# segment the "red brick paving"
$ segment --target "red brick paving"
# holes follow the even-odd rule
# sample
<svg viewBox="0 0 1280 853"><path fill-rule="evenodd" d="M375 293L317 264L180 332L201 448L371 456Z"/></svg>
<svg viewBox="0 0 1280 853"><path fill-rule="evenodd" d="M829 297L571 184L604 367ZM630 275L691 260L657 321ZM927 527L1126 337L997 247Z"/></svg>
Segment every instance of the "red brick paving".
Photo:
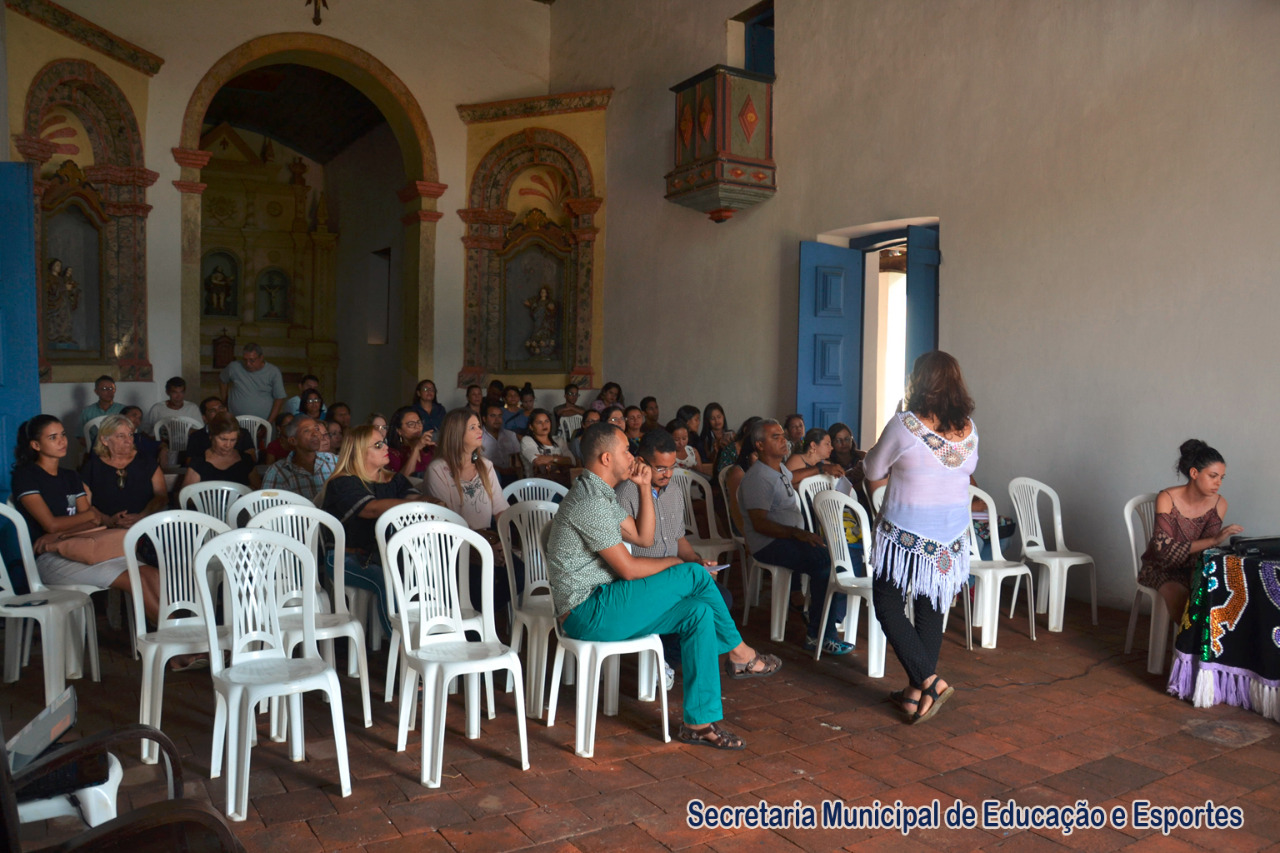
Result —
<svg viewBox="0 0 1280 853"><path fill-rule="evenodd" d="M1069 602L1065 632L1028 640L1025 615L1002 621L997 650L964 650L959 619L953 621L943 644L942 671L958 691L950 706L925 726L907 727L885 695L904 681L891 654L882 681L865 677L865 654L815 663L794 644L801 626L791 618L788 646L767 642L765 609L756 610L747 640L784 658L785 669L776 679L724 683L726 724L748 741L745 752L729 753L661 741L658 707L634 699L634 664L625 665L619 717L600 719L593 759L574 756L573 689L564 689L556 727L529 720L530 771L520 771L512 698L499 692L497 719L484 721L481 740L465 740L461 697L451 699L441 789L419 785L420 743L415 731L404 754L395 752L396 706L374 696L374 727L360 727L357 682L343 677L353 795L341 798L327 707L307 699L308 761L290 763L286 746L262 737L253 751L248 821L232 825L249 852L286 853L361 849L370 853L531 850L594 853L681 849L708 851L943 850L1261 850L1280 838L1280 741L1273 723L1237 708L1196 709L1165 694L1163 679L1145 673L1145 650L1121 654L1127 613L1102 610L1099 627L1090 626L1085 604ZM1020 804L1129 806L1135 798L1177 806L1201 806L1206 799L1243 809L1243 829L1160 831L1129 826L1098 829L918 829L905 836L890 828L693 829L687 825L687 802L698 798L708 805L807 804L819 808L824 797L857 807L900 800L911 806L1014 799ZM171 675L166 686L165 728L183 753L188 795L225 807L224 781L208 779L211 708L207 671ZM81 734L134 721L136 714L138 668L124 653L124 638L101 623L104 682L78 682ZM0 716L10 734L39 710L42 698L38 647L18 683L4 687ZM121 810L163 798L160 774L127 751ZM45 846L75 833L74 822L65 819L22 827L28 846ZM1230 731L1251 729L1260 740L1238 748L1198 736L1192 727L1209 721ZM372 655L373 684L380 684L386 651ZM670 695L674 736L680 710L679 687Z"/></svg>

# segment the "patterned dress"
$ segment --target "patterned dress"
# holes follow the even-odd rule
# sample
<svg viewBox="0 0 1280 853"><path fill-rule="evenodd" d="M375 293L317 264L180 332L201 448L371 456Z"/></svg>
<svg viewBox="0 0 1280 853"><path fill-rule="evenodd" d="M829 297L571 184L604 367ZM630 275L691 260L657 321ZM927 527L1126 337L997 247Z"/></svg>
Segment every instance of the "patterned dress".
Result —
<svg viewBox="0 0 1280 853"><path fill-rule="evenodd" d="M1196 539L1217 538L1223 525L1216 504L1203 515L1193 518L1185 518L1170 497L1172 508L1170 512L1155 514L1152 538L1142 557L1138 580L1142 585L1157 589L1166 582L1174 581L1190 589L1191 577L1197 563L1197 556L1191 553L1191 545Z"/></svg>

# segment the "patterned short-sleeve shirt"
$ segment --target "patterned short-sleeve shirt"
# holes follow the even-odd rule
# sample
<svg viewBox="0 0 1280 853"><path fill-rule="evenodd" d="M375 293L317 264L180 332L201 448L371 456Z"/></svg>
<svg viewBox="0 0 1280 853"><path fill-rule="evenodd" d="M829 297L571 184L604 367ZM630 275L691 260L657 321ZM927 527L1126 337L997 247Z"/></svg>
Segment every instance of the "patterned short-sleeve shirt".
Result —
<svg viewBox="0 0 1280 853"><path fill-rule="evenodd" d="M598 553L622 542L621 525L626 516L613 490L598 476L585 469L563 500L550 525L547 543L548 573L556 614L561 615L568 612L588 598L598 586L617 580L616 575Z"/></svg>

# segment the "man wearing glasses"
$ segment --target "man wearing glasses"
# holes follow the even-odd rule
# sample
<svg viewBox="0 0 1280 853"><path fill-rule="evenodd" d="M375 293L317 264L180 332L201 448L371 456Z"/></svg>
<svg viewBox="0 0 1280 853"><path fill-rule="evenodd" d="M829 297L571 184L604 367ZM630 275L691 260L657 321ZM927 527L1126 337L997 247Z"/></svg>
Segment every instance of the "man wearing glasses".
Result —
<svg viewBox="0 0 1280 853"><path fill-rule="evenodd" d="M776 420L766 419L755 423L747 440L757 450L758 460L746 473L739 487L738 497L745 524L744 535L752 554L761 562L810 575L810 602L824 602L830 575L831 563L821 535L804 529L802 514L792 482L792 473L782 464L790 448L786 432ZM849 654L854 647L839 640L834 626L844 620L845 596L836 596L832 603L830 624L819 626L822 607L813 605L809 609L807 637L803 647L808 651L816 650L818 642L823 642L823 653L837 655Z"/></svg>
<svg viewBox="0 0 1280 853"><path fill-rule="evenodd" d="M85 446L84 426L93 419L109 415L120 414L124 408L123 404L114 401L116 386L113 377L104 375L97 379L94 386L94 393L98 397L98 401L89 405L82 410L80 418L81 430L81 443Z"/></svg>

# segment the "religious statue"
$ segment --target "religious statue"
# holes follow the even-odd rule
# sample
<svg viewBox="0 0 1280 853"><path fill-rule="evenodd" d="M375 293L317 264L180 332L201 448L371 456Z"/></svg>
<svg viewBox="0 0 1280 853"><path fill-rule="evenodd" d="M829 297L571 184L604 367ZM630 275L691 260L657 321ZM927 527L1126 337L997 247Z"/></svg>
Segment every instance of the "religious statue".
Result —
<svg viewBox="0 0 1280 853"><path fill-rule="evenodd" d="M297 156L288 166L291 176L289 184L296 186L306 186L305 174L309 168L301 156Z"/></svg>
<svg viewBox="0 0 1280 853"><path fill-rule="evenodd" d="M228 314L230 299L234 285L234 280L224 272L221 266L217 264L205 281L205 285L208 302L207 314Z"/></svg>
<svg viewBox="0 0 1280 853"><path fill-rule="evenodd" d="M523 343L532 357L546 357L555 353L557 347L558 319L556 314L557 306L551 297L549 288L543 285L539 290L537 296L524 301L524 306L529 309L533 324L532 336Z"/></svg>
<svg viewBox="0 0 1280 853"><path fill-rule="evenodd" d="M80 348L72 327L72 312L78 307L81 293L80 285L74 280L71 267L63 268L61 260L54 258L48 262L45 286L45 305L47 340L48 346L54 349L74 350Z"/></svg>
<svg viewBox="0 0 1280 853"><path fill-rule="evenodd" d="M288 283L282 273L277 270L269 270L260 281L259 288L266 295L267 303L264 310L260 315L260 319L287 319L288 312L287 305L287 293Z"/></svg>

